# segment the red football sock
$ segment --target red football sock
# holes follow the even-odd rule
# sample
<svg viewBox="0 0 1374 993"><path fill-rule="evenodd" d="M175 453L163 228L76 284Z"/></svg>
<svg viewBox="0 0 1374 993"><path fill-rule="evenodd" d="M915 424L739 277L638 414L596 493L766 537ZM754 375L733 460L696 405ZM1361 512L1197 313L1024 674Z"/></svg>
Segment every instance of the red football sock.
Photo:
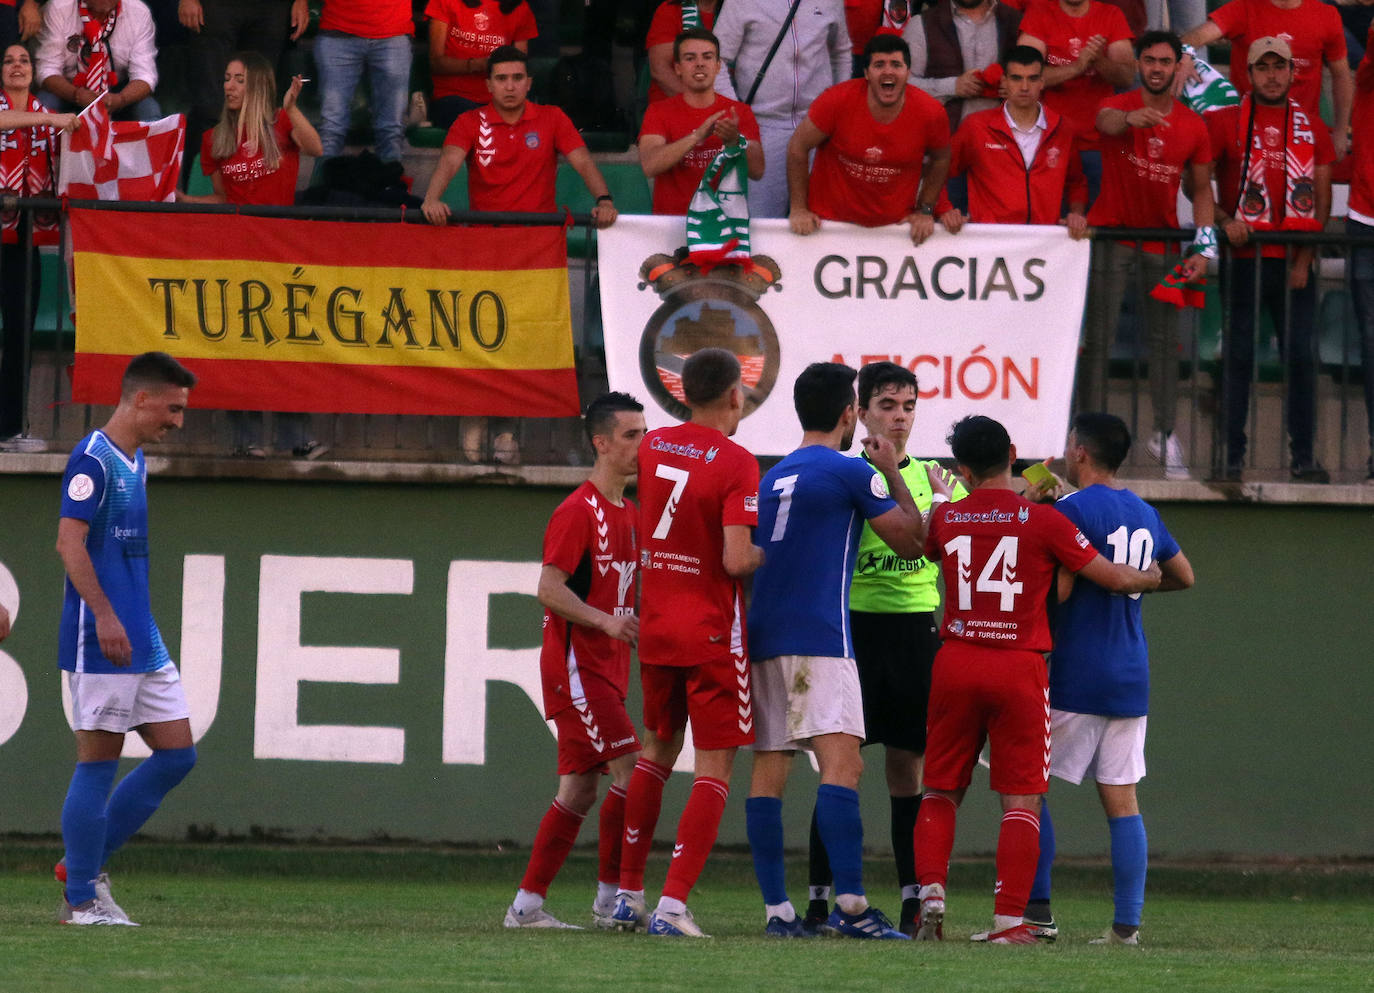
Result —
<svg viewBox="0 0 1374 993"><path fill-rule="evenodd" d="M555 799L541 821L534 843L529 863L519 888L545 897L550 884L564 863L576 840L583 818Z"/></svg>
<svg viewBox="0 0 1374 993"><path fill-rule="evenodd" d="M677 839L662 895L686 903L688 895L698 878L717 837L720 821L724 811L730 788L726 782L708 777L698 777L695 781L679 824Z"/></svg>
<svg viewBox="0 0 1374 993"><path fill-rule="evenodd" d="M1039 851L1039 818L1036 813L1025 809L1013 809L1006 812L1002 819L996 856L997 883L994 910L994 914L1015 917L1023 917L1037 866Z"/></svg>
<svg viewBox="0 0 1374 993"><path fill-rule="evenodd" d="M913 835L916 869L919 884L923 886L934 883L947 884L949 862L954 842L957 809L952 800L942 795L928 793L923 798Z"/></svg>
<svg viewBox="0 0 1374 993"><path fill-rule="evenodd" d="M618 886L620 871L622 840L625 819L626 793L622 787L611 786L602 801L599 817L598 882Z"/></svg>
<svg viewBox="0 0 1374 993"><path fill-rule="evenodd" d="M643 891L643 876L661 807L663 790L671 769L641 757L634 768L625 799L624 827L619 884L621 889L632 891Z"/></svg>

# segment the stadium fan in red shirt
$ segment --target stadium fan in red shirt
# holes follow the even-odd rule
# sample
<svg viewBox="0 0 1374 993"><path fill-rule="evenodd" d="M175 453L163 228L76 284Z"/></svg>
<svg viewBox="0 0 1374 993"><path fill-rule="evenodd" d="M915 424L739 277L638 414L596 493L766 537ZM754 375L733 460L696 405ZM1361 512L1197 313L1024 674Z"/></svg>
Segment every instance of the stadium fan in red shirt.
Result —
<svg viewBox="0 0 1374 993"><path fill-rule="evenodd" d="M666 0L656 8L646 35L645 44L650 75L648 98L649 105L683 92L686 85L676 70L677 55L674 42L682 32L694 28L713 29L718 0Z"/></svg>
<svg viewBox="0 0 1374 993"><path fill-rule="evenodd" d="M1021 23L1019 43L1036 47L1046 55L1044 103L1062 114L1078 134L1085 175L1088 182L1088 203L1095 201L1100 183L1101 167L1095 118L1102 101L1111 96L1116 88L1130 86L1134 80L1136 67L1131 45L1132 33L1120 8L1098 0L1050 0L1028 4Z"/></svg>
<svg viewBox="0 0 1374 993"><path fill-rule="evenodd" d="M0 315L4 328L0 351L0 451L42 451L46 441L28 436L24 428L27 417L25 386L29 373L25 358L41 290L41 270L37 244L58 242L57 216L27 211L8 211L0 220ZM0 92L0 188L6 197L56 196L56 167L61 133L75 131L82 124L77 114L55 114L42 105L33 93L34 68L27 46L14 42L4 48Z"/></svg>
<svg viewBox="0 0 1374 993"><path fill-rule="evenodd" d="M998 944L1035 944L1035 932L1022 921L1039 853L1039 807L1048 786L1050 719L1045 653L1053 646L1045 607L1059 565L1115 593L1145 592L1158 587L1162 573L1154 562L1147 571L1108 562L1070 521L1051 506L1032 504L1012 490L1011 469L1017 454L1004 426L989 417L972 415L954 424L948 440L959 470L971 490L961 502L939 504L930 515L925 556L940 561L946 591L942 642L932 672L923 798L913 840L922 905L917 940L941 940L956 815L984 742L990 745L990 786L1001 795L1003 814L997 847L994 922L989 932L975 934L972 939Z"/></svg>
<svg viewBox="0 0 1374 993"><path fill-rule="evenodd" d="M211 180L213 192L207 195L176 194L179 202L290 206L294 203L302 152L313 157L322 155L321 137L296 104L304 81L300 75L294 76L278 110L275 106L277 89L273 67L262 55L254 52L235 53L226 66L223 85L224 105L218 123L201 137L200 167ZM286 411L275 413L273 449L314 461L327 452L329 446L310 437L309 414ZM265 459L262 414L257 411L229 411L235 455Z"/></svg>
<svg viewBox="0 0 1374 993"><path fill-rule="evenodd" d="M1087 216L1093 227L1178 228L1177 201L1181 184L1190 195L1197 232L1192 250L1182 262L1191 281L1205 276L1208 260L1218 257L1210 176L1211 142L1203 119L1171 95L1182 52L1180 41L1172 31L1148 31L1136 43L1141 87L1106 99L1096 117L1103 159L1103 187ZM1164 463L1166 479L1189 478L1186 454L1174 433L1181 310L1148 294L1178 262L1177 245L1160 242L1128 243L1101 239L1094 243L1088 314L1078 376L1078 410L1106 410L1108 353L1131 274L1136 273L1137 298L1143 301L1154 431L1146 446L1149 452Z"/></svg>
<svg viewBox="0 0 1374 993"><path fill-rule="evenodd" d="M584 427L596 458L589 478L557 507L546 530L538 596L545 609L540 665L545 717L556 724L559 786L555 798L541 820L524 877L503 922L506 927L571 928L543 908L547 891L575 842L583 821L597 800L599 777L609 772L613 783L601 805L598 880L591 918L597 927L610 928L618 880L626 790L640 746L625 705L629 682L630 650L638 637L639 621L635 614L636 571L638 563L637 508L623 493L636 468L636 455L646 429L642 405L628 394L613 392L597 397L585 411Z"/></svg>
<svg viewBox="0 0 1374 993"><path fill-rule="evenodd" d="M653 213L685 216L705 171L723 147L736 145L742 135L748 143L745 152L750 180L763 177L765 165L757 121L747 105L715 92L714 84L720 68L718 39L704 27L682 31L673 43L673 68L684 87L678 94L648 105L638 142L641 165L647 177L653 180Z"/></svg>
<svg viewBox="0 0 1374 993"><path fill-rule="evenodd" d="M864 50L864 78L842 82L826 90L815 100L788 145L787 168L790 197L789 224L793 232L806 236L816 231L824 218L872 227L905 223L913 243L920 246L933 232L935 208L948 171L950 138L947 114L937 100L908 83L911 49L900 35L879 34L870 39ZM814 149L816 155L808 173L808 161Z"/></svg>
<svg viewBox="0 0 1374 993"><path fill-rule="evenodd" d="M573 123L561 109L528 101L531 84L526 53L513 46L502 46L491 53L486 84L493 102L460 115L447 134L440 160L428 187L421 210L432 224L445 225L452 213L441 197L466 160L468 166L467 179L471 209L478 211L548 212L556 211L555 189L557 157L561 153L586 184L595 201L591 219L599 229L611 226L618 216L608 187Z"/></svg>
<svg viewBox="0 0 1374 993"><path fill-rule="evenodd" d="M1346 230L1348 234L1368 239L1374 236L1374 55L1374 27L1370 43L1356 73L1351 146L1353 168ZM1367 370L1374 370L1374 244L1358 244L1351 247L1351 284L1352 300L1360 328L1362 368L1366 371L1363 382L1370 439L1370 452L1367 467L1367 479L1374 482L1374 375Z"/></svg>
<svg viewBox="0 0 1374 993"><path fill-rule="evenodd" d="M1074 130L1061 115L1041 104L1045 64L1043 52L1031 46L1015 45L1001 61L1006 99L1002 105L966 116L952 138L950 176L968 176L968 217L942 193L937 210L940 222L950 233L958 233L964 222L1049 225L1060 223L1062 204L1068 199L1068 211L1063 221L1074 239L1086 236L1084 209L1086 192Z"/></svg>
<svg viewBox="0 0 1374 993"><path fill-rule="evenodd" d="M1321 118L1322 66L1330 72L1332 80L1330 134L1337 159L1343 157L1347 149L1354 89L1343 26L1337 9L1319 0L1232 0L1215 9L1204 22L1183 34L1183 42L1196 48L1225 38L1231 41L1230 79L1242 96L1251 90L1246 55L1254 41L1264 37L1281 37L1292 52L1292 96L1313 121ZM1192 71L1192 58L1185 55L1182 76L1187 77Z"/></svg>
<svg viewBox="0 0 1374 993"><path fill-rule="evenodd" d="M326 158L342 154L351 117L353 97L365 70L368 76L374 141L377 157L386 162L400 162L404 140L403 116L409 90L414 26L411 0L324 0L314 46L314 59L320 75L321 109L320 132Z"/></svg>
<svg viewBox="0 0 1374 993"><path fill-rule="evenodd" d="M728 796L730 777L737 748L754 742L752 688L746 645L744 596L741 581L758 567L763 555L751 542L757 518L758 466L752 454L730 440L743 416L746 399L738 357L723 348L705 348L690 355L682 366L681 385L691 416L687 423L650 432L639 447L638 485L641 502L641 623L639 654L644 703L644 751L632 775L627 797L619 892L613 917L616 928L673 937L704 937L685 904L715 841ZM660 901L646 920L644 871L660 810L664 786L684 743L684 729L690 722L695 748L695 779L679 823L675 847Z"/></svg>
<svg viewBox="0 0 1374 993"><path fill-rule="evenodd" d="M534 16L525 0L430 0L424 12L429 19L428 46L434 101L430 109L430 119L434 126L447 130L461 113L486 104L491 99L485 85L489 55L502 45L512 45L527 53L530 41L539 35Z"/></svg>
<svg viewBox="0 0 1374 993"><path fill-rule="evenodd" d="M1244 469L1250 384L1253 373L1257 297L1273 322L1288 371L1287 423L1290 445L1290 476L1296 482L1328 483L1330 474L1315 460L1316 380L1315 348L1316 296L1313 246L1263 245L1257 263L1251 233L1276 230L1323 231L1332 203L1331 171L1335 153L1329 132L1291 96L1293 65L1289 43L1275 36L1257 39L1247 53L1251 90L1239 105L1221 108L1205 116L1215 158L1218 222L1233 250L1222 261L1222 284L1230 321L1224 328L1223 408L1226 437L1225 480L1240 482Z"/></svg>

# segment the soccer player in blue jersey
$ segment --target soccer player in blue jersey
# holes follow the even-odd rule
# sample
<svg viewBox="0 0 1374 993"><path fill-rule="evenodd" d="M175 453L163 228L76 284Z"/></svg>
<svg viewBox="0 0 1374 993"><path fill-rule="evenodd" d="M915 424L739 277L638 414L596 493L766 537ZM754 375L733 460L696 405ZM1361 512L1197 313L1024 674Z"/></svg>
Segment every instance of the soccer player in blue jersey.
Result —
<svg viewBox="0 0 1374 993"><path fill-rule="evenodd" d="M925 523L898 468L899 454L891 439L876 433L862 441L867 461L839 454L851 446L858 417L852 368L835 363L814 363L805 369L794 386L794 402L803 431L801 446L771 469L760 484L758 525L754 541L764 549L764 562L755 576L747 629L755 683L756 743L746 821L756 874L765 900L766 934L798 938L805 933L785 890L781 799L796 748L811 748L821 769L815 816L833 871L836 906L826 924L844 937L907 939L878 909L868 904L862 883L862 830L857 790L863 765L859 749L866 732L851 632L848 597L863 521L899 555L917 560L924 552ZM929 473L930 488L948 500L949 489L939 472Z"/></svg>
<svg viewBox="0 0 1374 993"><path fill-rule="evenodd" d="M59 919L77 925L134 925L113 900L104 864L151 816L167 793L191 770L196 758L185 694L150 609L146 467L141 447L180 427L195 375L164 352L149 352L132 358L123 376L120 400L108 422L76 444L64 474L57 547L67 575L59 639L59 660L70 690L78 759L61 815L65 854L57 873L66 883ZM153 752L111 791L125 734L136 729Z"/></svg>
<svg viewBox="0 0 1374 993"><path fill-rule="evenodd" d="M1114 594L1088 580L1061 575L1061 596L1049 673L1052 732L1051 775L1077 785L1090 775L1095 779L1110 831L1115 907L1113 925L1093 943L1138 945L1147 865L1146 833L1137 800L1136 784L1145 774L1144 748L1148 706L1149 679L1146 640L1142 626L1140 594ZM1157 560L1162 574L1158 592L1187 589L1195 583L1192 567L1154 508L1123 487L1115 477L1131 446L1131 434L1120 418L1103 412L1076 415L1065 451L1068 481L1079 489L1055 503L1105 557L1143 569ZM1051 920L1046 906L1036 919Z"/></svg>

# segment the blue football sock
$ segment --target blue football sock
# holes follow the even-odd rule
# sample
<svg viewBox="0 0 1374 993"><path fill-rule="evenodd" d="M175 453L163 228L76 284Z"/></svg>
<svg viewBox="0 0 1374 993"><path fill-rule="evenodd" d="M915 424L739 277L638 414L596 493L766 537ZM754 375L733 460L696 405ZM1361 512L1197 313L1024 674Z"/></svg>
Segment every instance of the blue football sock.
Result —
<svg viewBox="0 0 1374 993"><path fill-rule="evenodd" d="M755 872L765 905L779 905L788 901L785 886L785 872L781 799L770 797L751 797L746 800L746 826Z"/></svg>
<svg viewBox="0 0 1374 993"><path fill-rule="evenodd" d="M1114 883L1114 923L1139 928L1143 908L1148 859L1147 838L1141 814L1108 819L1111 841L1111 855Z"/></svg>
<svg viewBox="0 0 1374 993"><path fill-rule="evenodd" d="M156 750L121 781L111 797L105 811L106 821L102 865L154 814L167 793L183 779L196 763L196 749L192 748Z"/></svg>
<svg viewBox="0 0 1374 993"><path fill-rule="evenodd" d="M1040 845L1038 861L1029 899L1030 903L1043 903L1048 904L1051 900L1051 874L1056 851L1054 828L1046 798L1042 800L1040 815Z"/></svg>
<svg viewBox="0 0 1374 993"><path fill-rule="evenodd" d="M863 895L862 862L863 828L857 791L832 784L821 784L817 789L816 817L821 836L828 854L834 880L834 891L837 895L844 894Z"/></svg>
<svg viewBox="0 0 1374 993"><path fill-rule="evenodd" d="M100 870L106 832L106 803L118 766L117 760L81 762L76 764L63 807L61 819L67 871L66 895L69 903L75 907L95 897L93 882Z"/></svg>

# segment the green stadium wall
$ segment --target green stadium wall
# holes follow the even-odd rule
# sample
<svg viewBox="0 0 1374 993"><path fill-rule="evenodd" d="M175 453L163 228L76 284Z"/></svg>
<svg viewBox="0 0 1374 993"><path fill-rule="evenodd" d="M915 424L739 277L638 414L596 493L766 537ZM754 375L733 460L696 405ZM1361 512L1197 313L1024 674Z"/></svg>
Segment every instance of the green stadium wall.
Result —
<svg viewBox="0 0 1374 993"><path fill-rule="evenodd" d="M151 500L154 610L192 698L200 764L147 827L162 837L242 836L529 843L555 787L553 739L537 708L540 609L533 596L544 524L565 491L530 487L291 483L153 478ZM1374 856L1374 795L1364 779L1373 764L1370 564L1374 559L1374 515L1369 508L1172 504L1161 509L1198 573L1195 590L1146 599L1154 678L1147 776L1140 790L1153 852L1176 857ZM0 599L17 609L13 633L0 647L0 832L55 833L74 755L55 659L63 574L55 552L57 478L0 475L5 534L0 550ZM1108 839L1093 789L1053 782L1059 851L1075 855L1105 854ZM997 810L980 770L960 821L959 852L988 852L995 846ZM887 809L880 754L869 752L863 802L870 849L887 848ZM816 776L800 756L788 803L788 844L803 846ZM749 760L740 757L721 838L742 845ZM658 837L669 839L691 780L673 776Z"/></svg>

